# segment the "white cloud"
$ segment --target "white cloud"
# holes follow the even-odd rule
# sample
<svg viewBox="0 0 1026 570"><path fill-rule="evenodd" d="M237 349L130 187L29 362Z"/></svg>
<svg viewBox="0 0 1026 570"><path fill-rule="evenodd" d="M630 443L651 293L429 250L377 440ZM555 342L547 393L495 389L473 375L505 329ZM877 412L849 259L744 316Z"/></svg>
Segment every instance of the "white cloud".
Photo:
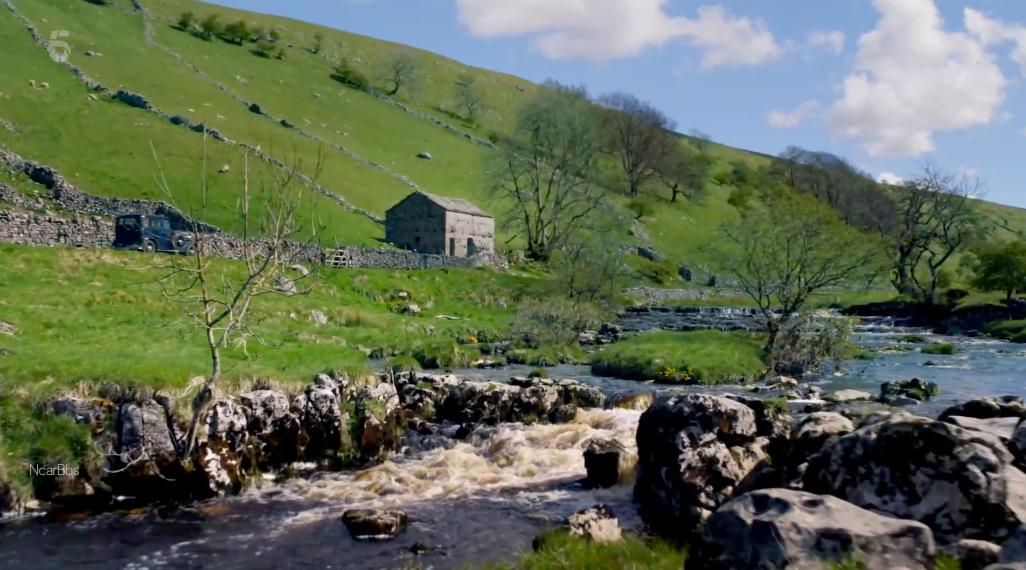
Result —
<svg viewBox="0 0 1026 570"><path fill-rule="evenodd" d="M768 113L766 119L769 126L779 129L792 128L797 127L805 120L819 115L821 107L817 101L806 101L794 110L789 112L774 110Z"/></svg>
<svg viewBox="0 0 1026 570"><path fill-rule="evenodd" d="M988 46L1008 42L1013 42L1017 45L1011 55L1011 59L1017 63L1025 74L1026 72L1026 27L1016 24L1012 24L999 20L992 19L981 12L966 7L964 11L966 25L966 29L977 37L983 44Z"/></svg>
<svg viewBox="0 0 1026 570"><path fill-rule="evenodd" d="M885 184L894 185L899 185L905 182L903 178L891 172L884 172L879 174L877 178L877 182Z"/></svg>
<svg viewBox="0 0 1026 570"><path fill-rule="evenodd" d="M843 52L846 39L845 33L840 31L825 31L819 30L811 33L808 38L807 45L814 47L826 47L831 49L835 54L839 54Z"/></svg>
<svg viewBox="0 0 1026 570"><path fill-rule="evenodd" d="M861 36L853 71L842 84L842 97L834 103L827 120L828 131L833 135L856 138L870 154L877 156L916 156L935 150L934 133L940 131L960 130L990 124L998 119L1008 83L994 59L977 35L946 31L933 0L872 0L881 17L875 29Z"/></svg>
<svg viewBox="0 0 1026 570"><path fill-rule="evenodd" d="M603 61L616 58L635 57L647 48L660 47L674 39L686 39L704 51L701 66L705 69L721 66L758 65L776 59L784 51L762 20L731 15L724 7L717 5L700 7L696 19L670 16L663 9L668 0L456 0L460 20L475 36L487 38L528 35L533 37L533 45L546 57L560 59L577 57Z"/></svg>

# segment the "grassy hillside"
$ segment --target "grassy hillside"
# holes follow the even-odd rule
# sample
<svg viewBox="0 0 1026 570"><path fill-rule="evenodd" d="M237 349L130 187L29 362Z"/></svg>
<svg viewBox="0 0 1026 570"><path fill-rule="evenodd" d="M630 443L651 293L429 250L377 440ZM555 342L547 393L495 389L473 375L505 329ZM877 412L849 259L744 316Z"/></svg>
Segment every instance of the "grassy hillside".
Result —
<svg viewBox="0 0 1026 570"><path fill-rule="evenodd" d="M131 0L114 0L102 7L83 0L8 0L45 38L56 29L69 31L70 62L107 87L141 93L161 111L206 124L231 139L256 146L285 161L300 161L308 172L322 159L318 182L353 205L378 216L416 187L443 195L465 198L492 211L483 191L482 158L493 151L463 135L484 141L510 129L516 108L538 88L516 77L474 68L428 52L302 22L184 0L140 0L141 12ZM163 198L153 180L157 154L172 187L181 195L198 188L203 159L202 136L150 113L104 98L90 100L88 90L32 40L24 25L8 10L0 9L0 118L14 124L17 132L0 130L0 142L21 155L54 167L83 189L94 194L155 199ZM670 204L668 193L654 185L647 190L655 212L642 220L640 237L621 236L624 242L647 241L674 262L718 270L728 265L709 248L717 227L737 214L727 202L731 189L709 182L704 202ZM412 53L419 61L422 79L418 88L400 92L397 98L409 111L332 79L336 62L345 59L377 83L381 64L398 52ZM174 26L179 13L219 14L223 23L239 19L281 33L284 58L259 57L251 44L237 45L218 39L204 40ZM212 203L202 218L231 231L237 228L236 199L240 195L243 149L211 140L206 151L209 172L228 164L229 173L209 175ZM383 239L383 228L361 214L347 210L331 198L311 193L305 212L328 224L327 240L374 246ZM475 77L487 104L477 123L470 124L455 116L454 84L463 72ZM769 157L711 143L715 175L742 161L755 168L768 162ZM1026 210L987 204L1004 233L1026 231ZM250 166L256 179L269 177L269 166L251 157ZM609 204L622 208L629 200L612 188ZM319 54L313 51L315 33L324 37ZM246 103L257 103L266 115L250 113ZM49 83L47 90L30 87L29 81ZM297 128L284 128L276 119L285 119ZM420 152L431 152L432 160L416 158ZM500 231L499 244L514 237Z"/></svg>

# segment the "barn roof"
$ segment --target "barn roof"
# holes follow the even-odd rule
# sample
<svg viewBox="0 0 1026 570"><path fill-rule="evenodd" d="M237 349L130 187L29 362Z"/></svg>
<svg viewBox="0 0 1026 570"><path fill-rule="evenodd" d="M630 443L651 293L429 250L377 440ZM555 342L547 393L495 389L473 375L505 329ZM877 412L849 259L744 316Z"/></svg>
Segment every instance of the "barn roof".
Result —
<svg viewBox="0 0 1026 570"><path fill-rule="evenodd" d="M419 193L446 210L449 211L485 217L492 218L493 216L483 211L473 204L466 200L454 198L444 197L421 191Z"/></svg>

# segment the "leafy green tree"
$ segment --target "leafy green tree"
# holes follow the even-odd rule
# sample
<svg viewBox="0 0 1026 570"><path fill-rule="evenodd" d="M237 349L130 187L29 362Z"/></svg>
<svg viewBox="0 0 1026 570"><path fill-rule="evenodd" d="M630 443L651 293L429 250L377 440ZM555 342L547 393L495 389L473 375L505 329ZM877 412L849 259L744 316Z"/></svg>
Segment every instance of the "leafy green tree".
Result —
<svg viewBox="0 0 1026 570"><path fill-rule="evenodd" d="M554 82L549 82L518 110L514 131L501 151L487 155L484 169L489 175L487 190L492 200L508 212L504 218L507 228L517 233L526 243L528 256L536 260L547 260L577 232L591 226L595 214L600 211L604 194L594 182L597 165L601 155L601 136L594 119L593 110L584 89L566 87Z"/></svg>
<svg viewBox="0 0 1026 570"><path fill-rule="evenodd" d="M187 11L180 14L176 22L178 28L183 31L192 31L197 23L197 17L195 11Z"/></svg>
<svg viewBox="0 0 1026 570"><path fill-rule="evenodd" d="M663 162L656 166L656 174L671 192L671 202L677 203L679 195L683 195L690 201L696 202L701 200L704 195L706 183L709 177L713 162L712 158L700 149L693 149L691 145L677 144L665 155Z"/></svg>
<svg viewBox="0 0 1026 570"><path fill-rule="evenodd" d="M741 212L740 220L722 227L724 253L734 260L733 271L742 290L754 301L766 320L769 333L766 351L773 358L777 344L789 344L789 339L797 339L804 335L804 325L809 321L804 313L811 296L827 288L841 286L868 286L883 269L881 258L883 248L877 239L862 233L842 221L836 210L811 196L778 187L761 192L757 201Z"/></svg>
<svg viewBox="0 0 1026 570"><path fill-rule="evenodd" d="M241 46L247 40L251 37L252 33L247 23L242 20L237 20L226 25L221 36L227 41Z"/></svg>
<svg viewBox="0 0 1026 570"><path fill-rule="evenodd" d="M273 57L281 60L284 56L284 50L277 44L268 38L264 37L257 40L254 52L260 56L269 58Z"/></svg>
<svg viewBox="0 0 1026 570"><path fill-rule="evenodd" d="M419 82L419 61L413 54L406 51L400 51L392 55L385 63L381 69L380 74L383 81L389 85L388 96L396 96L403 87L409 89L417 86Z"/></svg>
<svg viewBox="0 0 1026 570"><path fill-rule="evenodd" d="M959 252L971 246L987 233L984 216L979 203L980 182L967 176L958 176L944 172L929 162L918 176L895 188L892 193L898 209L898 228L890 233L892 245L891 249L894 274L893 284L899 292L930 305L936 302L941 268Z"/></svg>
<svg viewBox="0 0 1026 570"><path fill-rule="evenodd" d="M1026 289L1026 241L1016 240L988 245L977 250L974 254L970 265L974 274L970 284L975 288L982 291L998 291L1006 294L1006 303L1010 303L1015 294Z"/></svg>
<svg viewBox="0 0 1026 570"><path fill-rule="evenodd" d="M222 34L224 30L224 26L220 18L220 14L210 14L200 22L200 37L209 41L214 37Z"/></svg>

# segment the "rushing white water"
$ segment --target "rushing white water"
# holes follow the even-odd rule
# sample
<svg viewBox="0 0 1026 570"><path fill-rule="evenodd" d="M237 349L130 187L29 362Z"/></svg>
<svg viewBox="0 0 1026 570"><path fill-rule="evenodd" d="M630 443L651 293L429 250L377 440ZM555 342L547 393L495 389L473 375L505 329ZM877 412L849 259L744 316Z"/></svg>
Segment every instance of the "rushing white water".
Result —
<svg viewBox="0 0 1026 570"><path fill-rule="evenodd" d="M636 448L635 435L640 412L614 409L610 410L580 410L572 423L560 425L536 424L532 425L508 424L500 426L480 445L461 443L450 449L434 449L407 460L390 461L351 475L335 474L309 480L299 479L287 483L288 492L304 498L330 501L344 507L386 507L441 500L466 498L499 492L543 486L548 483L585 476L583 450L596 438L615 439L631 449Z"/></svg>

